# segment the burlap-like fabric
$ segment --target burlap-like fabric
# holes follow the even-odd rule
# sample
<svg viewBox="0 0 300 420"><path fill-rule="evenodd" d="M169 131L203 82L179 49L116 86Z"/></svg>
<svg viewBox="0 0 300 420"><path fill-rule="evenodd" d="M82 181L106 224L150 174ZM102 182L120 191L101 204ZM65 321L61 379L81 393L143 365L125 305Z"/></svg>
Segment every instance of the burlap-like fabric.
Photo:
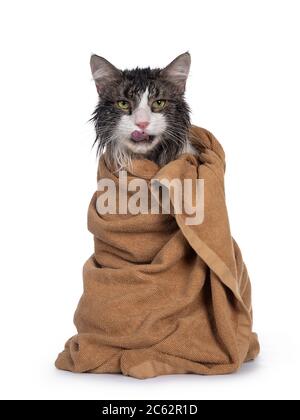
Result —
<svg viewBox="0 0 300 420"><path fill-rule="evenodd" d="M198 225L186 225L186 214L109 214L100 216L97 212L96 203L99 192L95 193L90 204L88 215L88 226L95 239L95 252L86 263L83 271L84 291L76 311L74 319L78 334L69 339L56 361L56 368L75 372L120 373L138 378L146 378L165 374L190 373L210 375L231 373L239 369L243 362L254 359L260 350L256 334L252 332L251 288L248 274L239 249L230 232L224 193L224 153L219 143L208 130L192 127L190 134L191 141L199 152L199 158L187 154L161 168L149 160L135 160L127 181L135 178L148 180L197 179L204 179L204 221ZM118 186L118 174L108 169L103 156L99 163L98 180L103 177L113 179Z"/></svg>

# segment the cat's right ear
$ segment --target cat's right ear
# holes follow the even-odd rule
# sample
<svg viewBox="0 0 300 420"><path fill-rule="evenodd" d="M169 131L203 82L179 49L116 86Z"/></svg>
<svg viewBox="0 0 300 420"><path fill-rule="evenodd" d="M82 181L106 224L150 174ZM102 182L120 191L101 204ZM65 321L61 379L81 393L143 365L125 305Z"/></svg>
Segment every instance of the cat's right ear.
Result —
<svg viewBox="0 0 300 420"><path fill-rule="evenodd" d="M103 87L109 83L118 81L121 79L122 75L121 71L114 66L108 61L104 58L93 54L90 59L90 63L92 75L96 85L97 90L100 96Z"/></svg>

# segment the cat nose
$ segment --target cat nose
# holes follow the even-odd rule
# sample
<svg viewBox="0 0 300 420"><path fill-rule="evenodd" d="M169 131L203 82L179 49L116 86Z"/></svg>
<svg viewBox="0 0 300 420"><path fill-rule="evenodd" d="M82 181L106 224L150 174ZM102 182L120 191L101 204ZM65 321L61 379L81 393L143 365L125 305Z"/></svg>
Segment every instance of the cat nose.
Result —
<svg viewBox="0 0 300 420"><path fill-rule="evenodd" d="M149 125L149 122L147 121L143 121L141 122L137 122L136 124L139 128L144 129Z"/></svg>

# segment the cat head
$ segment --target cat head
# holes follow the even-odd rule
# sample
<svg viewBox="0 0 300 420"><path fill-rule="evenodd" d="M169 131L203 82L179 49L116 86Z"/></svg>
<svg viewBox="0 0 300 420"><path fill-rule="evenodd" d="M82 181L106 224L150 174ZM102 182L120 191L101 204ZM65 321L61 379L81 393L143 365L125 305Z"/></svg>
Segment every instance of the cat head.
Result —
<svg viewBox="0 0 300 420"><path fill-rule="evenodd" d="M139 68L121 71L104 58L92 54L90 64L93 77L99 96L99 101L92 118L94 122L96 131L96 143L98 143L98 152L101 153L105 150L110 161L118 168L127 168L132 157L143 157L153 160L162 165L176 158L185 145L190 124L189 113L189 108L184 98L185 87L191 63L190 53L184 53L171 62L168 66L162 69Z"/></svg>

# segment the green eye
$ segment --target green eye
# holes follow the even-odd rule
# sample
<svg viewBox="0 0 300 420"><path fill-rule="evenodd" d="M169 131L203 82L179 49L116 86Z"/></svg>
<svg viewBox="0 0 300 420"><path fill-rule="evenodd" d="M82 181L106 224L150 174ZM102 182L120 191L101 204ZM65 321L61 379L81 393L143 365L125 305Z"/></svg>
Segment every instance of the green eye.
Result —
<svg viewBox="0 0 300 420"><path fill-rule="evenodd" d="M152 110L154 111L158 111L162 110L165 106L167 101L165 100L157 100L152 103Z"/></svg>
<svg viewBox="0 0 300 420"><path fill-rule="evenodd" d="M128 110L129 108L129 102L124 100L121 100L116 103L116 104L119 109L124 110Z"/></svg>

